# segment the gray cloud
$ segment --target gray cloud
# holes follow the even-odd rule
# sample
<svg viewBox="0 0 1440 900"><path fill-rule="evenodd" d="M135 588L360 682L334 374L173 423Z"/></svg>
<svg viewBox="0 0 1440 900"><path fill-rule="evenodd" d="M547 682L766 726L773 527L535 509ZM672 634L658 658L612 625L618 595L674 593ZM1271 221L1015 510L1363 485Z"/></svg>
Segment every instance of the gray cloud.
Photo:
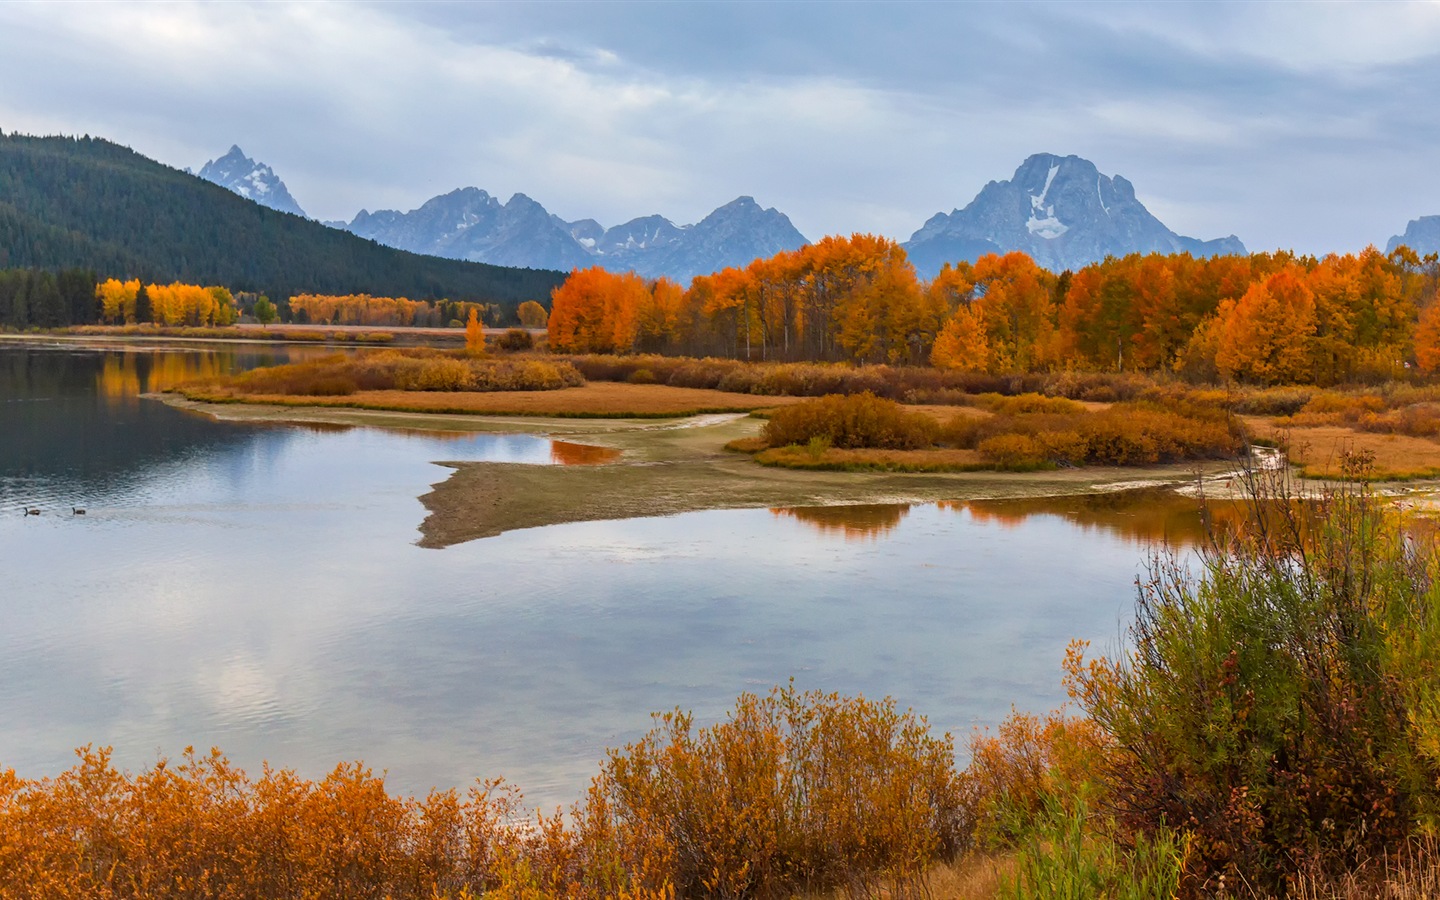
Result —
<svg viewBox="0 0 1440 900"><path fill-rule="evenodd" d="M1432 4L854 4L772 3L186 4L0 4L0 128L33 132L91 133L115 139L175 166L197 166L235 143L275 168L307 211L322 218L350 218L359 207L410 209L436 194L470 183L502 196L524 191L567 219L590 215L608 224L655 211L688 222L741 193L782 209L809 236L866 229L904 238L932 214L966 204L986 181L1004 179L1030 152L1078 153L1133 181L1142 200L1175 230L1204 238L1235 232L1253 248L1291 247L1314 254L1383 242L1415 216L1440 212L1440 190L1429 171L1440 121L1432 89L1440 75L1440 8Z"/></svg>

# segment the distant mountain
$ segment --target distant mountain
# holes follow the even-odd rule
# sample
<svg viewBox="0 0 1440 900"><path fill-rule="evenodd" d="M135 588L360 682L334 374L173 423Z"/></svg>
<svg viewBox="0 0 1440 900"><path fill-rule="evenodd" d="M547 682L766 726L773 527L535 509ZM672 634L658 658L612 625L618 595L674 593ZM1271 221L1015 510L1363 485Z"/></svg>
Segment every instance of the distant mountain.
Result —
<svg viewBox="0 0 1440 900"><path fill-rule="evenodd" d="M1236 236L1207 241L1177 235L1157 219L1136 198L1132 184L1121 176L1104 177L1088 159L1037 154L1024 161L1009 181L989 182L965 209L934 215L904 246L922 277L932 277L944 262L973 261L983 254L1022 250L1050 271L1073 270L1108 257L1135 253L1190 253L1196 257L1246 253L1245 247Z"/></svg>
<svg viewBox="0 0 1440 900"><path fill-rule="evenodd" d="M345 232L264 207L202 179L160 164L104 139L0 135L0 267L92 267L99 275L224 285L234 290L262 291L279 300L301 292L341 293L360 292L425 299L480 300L513 306L526 299L544 300L563 279L561 272L516 269L415 255L375 244Z"/></svg>
<svg viewBox="0 0 1440 900"><path fill-rule="evenodd" d="M409 214L393 210L360 211L346 228L353 233L389 246L429 255L501 265L563 270L591 265L590 255L569 231L536 202L520 193L504 204L484 191L470 186L433 198Z"/></svg>
<svg viewBox="0 0 1440 900"><path fill-rule="evenodd" d="M202 178L270 208L304 217L306 215L270 166L248 158L237 145L233 145L227 154L204 165L198 174Z"/></svg>
<svg viewBox="0 0 1440 900"><path fill-rule="evenodd" d="M1422 256L1432 253L1440 253L1440 215L1432 215L1418 218L1409 222L1404 234L1392 237L1385 246L1387 254L1403 244Z"/></svg>
<svg viewBox="0 0 1440 900"><path fill-rule="evenodd" d="M600 265L615 272L633 270L646 277L668 276L684 283L696 274L706 274L728 266L744 266L756 259L808 244L783 213L760 207L751 197L741 197L719 208L695 225L678 226L661 215L646 216L606 229L591 218L568 223L522 193L504 203L473 186L436 197L406 214L395 210L361 211L346 228L351 232L389 246L426 254L505 265L568 269Z"/></svg>

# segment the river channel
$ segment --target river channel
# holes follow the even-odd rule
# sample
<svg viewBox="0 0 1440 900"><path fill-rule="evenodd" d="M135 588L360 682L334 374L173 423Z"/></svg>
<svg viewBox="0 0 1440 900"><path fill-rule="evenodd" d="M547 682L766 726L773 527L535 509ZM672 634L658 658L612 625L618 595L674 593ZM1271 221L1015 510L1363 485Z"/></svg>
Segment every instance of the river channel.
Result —
<svg viewBox="0 0 1440 900"><path fill-rule="evenodd" d="M268 762L317 778L342 761L361 759L400 792L415 794L502 775L547 809L579 798L605 752L643 735L653 711L684 707L705 723L722 717L737 695L794 680L799 688L893 697L961 738L1017 709L1042 712L1064 701L1059 667L1067 641L1080 637L1113 650L1131 613L1136 576L1159 540L1193 540L1198 523L1186 501L1166 495L783 510L731 510L537 528L431 551L415 545L425 512L417 498L450 473L435 460L497 460L548 465L574 458L534 435L445 434L222 423L139 396L198 375L285 361L287 350L148 350L0 345L0 765L28 778L55 775L70 765L78 745L112 745L119 765L135 770L193 747L217 746L247 770Z"/></svg>

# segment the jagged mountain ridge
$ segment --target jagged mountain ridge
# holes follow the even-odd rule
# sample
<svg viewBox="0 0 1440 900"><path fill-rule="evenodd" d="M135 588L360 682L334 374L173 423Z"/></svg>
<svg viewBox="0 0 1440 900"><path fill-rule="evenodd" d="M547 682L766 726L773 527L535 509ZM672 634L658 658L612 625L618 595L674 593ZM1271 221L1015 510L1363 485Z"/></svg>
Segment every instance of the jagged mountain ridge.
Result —
<svg viewBox="0 0 1440 900"><path fill-rule="evenodd" d="M503 203L483 190L469 186L430 199L416 210L362 210L349 222L324 222L394 248L421 254L514 267L565 270L598 264L614 271L632 270L646 277L667 276L681 281L808 244L783 213L760 207L750 196L737 198L695 224L679 226L661 215L643 216L607 229L593 219L566 221L521 192ZM1136 199L1133 185L1121 175L1105 176L1088 159L1042 153L1026 158L1009 181L989 182L965 208L932 216L904 245L921 277L932 277L946 261L973 260L984 254L1023 251L1050 270L1076 269L1111 255L1188 252L1198 257L1247 252L1236 236L1207 241L1175 234ZM247 158L237 145L202 169L201 176L266 205L304 215L270 167ZM1440 216L1412 222L1435 230L1434 244L1440 248Z"/></svg>
<svg viewBox="0 0 1440 900"><path fill-rule="evenodd" d="M417 209L404 214L396 210L360 211L345 228L352 233L396 248L429 255L509 266L563 270L591 265L590 256L562 224L557 222L541 205L523 194L516 194L505 205L484 191L470 186L431 199Z"/></svg>
<svg viewBox="0 0 1440 900"><path fill-rule="evenodd" d="M973 261L983 254L1022 250L1050 271L1074 270L1105 258L1133 253L1190 253L1199 257L1247 252L1235 235L1208 241L1177 235L1157 219L1137 200L1132 183L1121 176L1103 176L1092 162L1077 156L1062 157L1042 153L1026 158L1009 181L989 182L966 208L933 215L904 246L922 277L932 277L944 262Z"/></svg>
<svg viewBox="0 0 1440 900"><path fill-rule="evenodd" d="M1430 215L1411 220L1403 234L1391 237L1386 246L1386 254L1393 252L1400 245L1407 246L1422 257L1431 253L1440 253L1440 215Z"/></svg>
<svg viewBox="0 0 1440 900"><path fill-rule="evenodd" d="M644 216L607 229L591 218L567 222L522 193L503 203L483 190L469 186L434 198L407 214L395 210L361 211L345 229L383 244L419 253L504 265L566 270L598 265L614 271L634 271L645 277L667 276L682 282L730 266L739 266L809 243L782 212L763 208L747 195L722 206L694 225L678 226L661 215Z"/></svg>
<svg viewBox="0 0 1440 900"><path fill-rule="evenodd" d="M199 171L199 177L228 189L240 195L270 208L308 218L286 187L270 166L248 158L237 145L233 145L225 155L207 162Z"/></svg>

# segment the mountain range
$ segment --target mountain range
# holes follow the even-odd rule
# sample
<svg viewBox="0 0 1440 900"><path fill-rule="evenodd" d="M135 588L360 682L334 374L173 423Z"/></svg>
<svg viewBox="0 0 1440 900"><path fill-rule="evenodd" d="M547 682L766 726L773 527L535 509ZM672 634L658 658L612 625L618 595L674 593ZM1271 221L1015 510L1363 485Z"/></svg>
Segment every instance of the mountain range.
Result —
<svg viewBox="0 0 1440 900"><path fill-rule="evenodd" d="M679 281L805 245L807 241L782 212L762 208L750 197L739 197L692 225L679 225L656 214L607 228L590 218L567 222L521 192L503 203L480 188L466 187L435 197L408 213L395 210L360 211L351 221L324 223L385 245L415 253L508 266L565 270L597 264L615 271L633 270L646 277L668 276ZM932 277L945 262L973 261L983 254L1022 250L1051 271L1073 270L1105 258L1136 253L1189 253L1198 257L1248 252L1235 235L1209 240L1179 235L1163 224L1137 199L1133 185L1121 175L1105 176L1088 159L1042 153L1027 158L1008 181L990 181L966 207L934 215L903 244L921 277ZM199 175L264 205L300 215L304 213L271 167L246 157L237 145L225 155L204 165ZM1391 238L1386 252L1403 242L1422 254L1440 251L1440 215L1413 220L1404 235Z"/></svg>
<svg viewBox="0 0 1440 900"><path fill-rule="evenodd" d="M762 207L746 195L718 208L694 225L677 225L659 214L643 217L606 229L592 218L566 222L526 195L518 193L503 204L484 190L468 187L435 197L406 214L395 210L361 211L344 229L383 244L419 253L505 265L567 270L598 265L617 271L632 270L648 278L666 276L686 284L690 278L804 246L808 242L783 213Z"/></svg>
<svg viewBox="0 0 1440 900"><path fill-rule="evenodd" d="M616 271L632 270L646 277L668 276L679 281L803 246L808 242L784 214L743 195L692 225L678 225L658 213L608 228L591 218L565 221L522 192L505 202L476 187L465 187L434 197L412 211L362 210L349 222L325 222L385 245L417 253L508 266L566 270L597 265ZM1025 160L1010 180L988 183L966 207L934 215L903 244L921 277L932 277L945 262L973 261L983 254L1021 250L1050 270L1076 269L1111 256L1139 253L1244 254L1247 248L1234 235L1209 241L1178 235L1163 224L1136 198L1133 185L1120 175L1103 176L1092 162L1079 157L1036 154ZM227 155L207 164L200 174L259 202L293 212L300 209L271 167L249 159L235 146Z"/></svg>

